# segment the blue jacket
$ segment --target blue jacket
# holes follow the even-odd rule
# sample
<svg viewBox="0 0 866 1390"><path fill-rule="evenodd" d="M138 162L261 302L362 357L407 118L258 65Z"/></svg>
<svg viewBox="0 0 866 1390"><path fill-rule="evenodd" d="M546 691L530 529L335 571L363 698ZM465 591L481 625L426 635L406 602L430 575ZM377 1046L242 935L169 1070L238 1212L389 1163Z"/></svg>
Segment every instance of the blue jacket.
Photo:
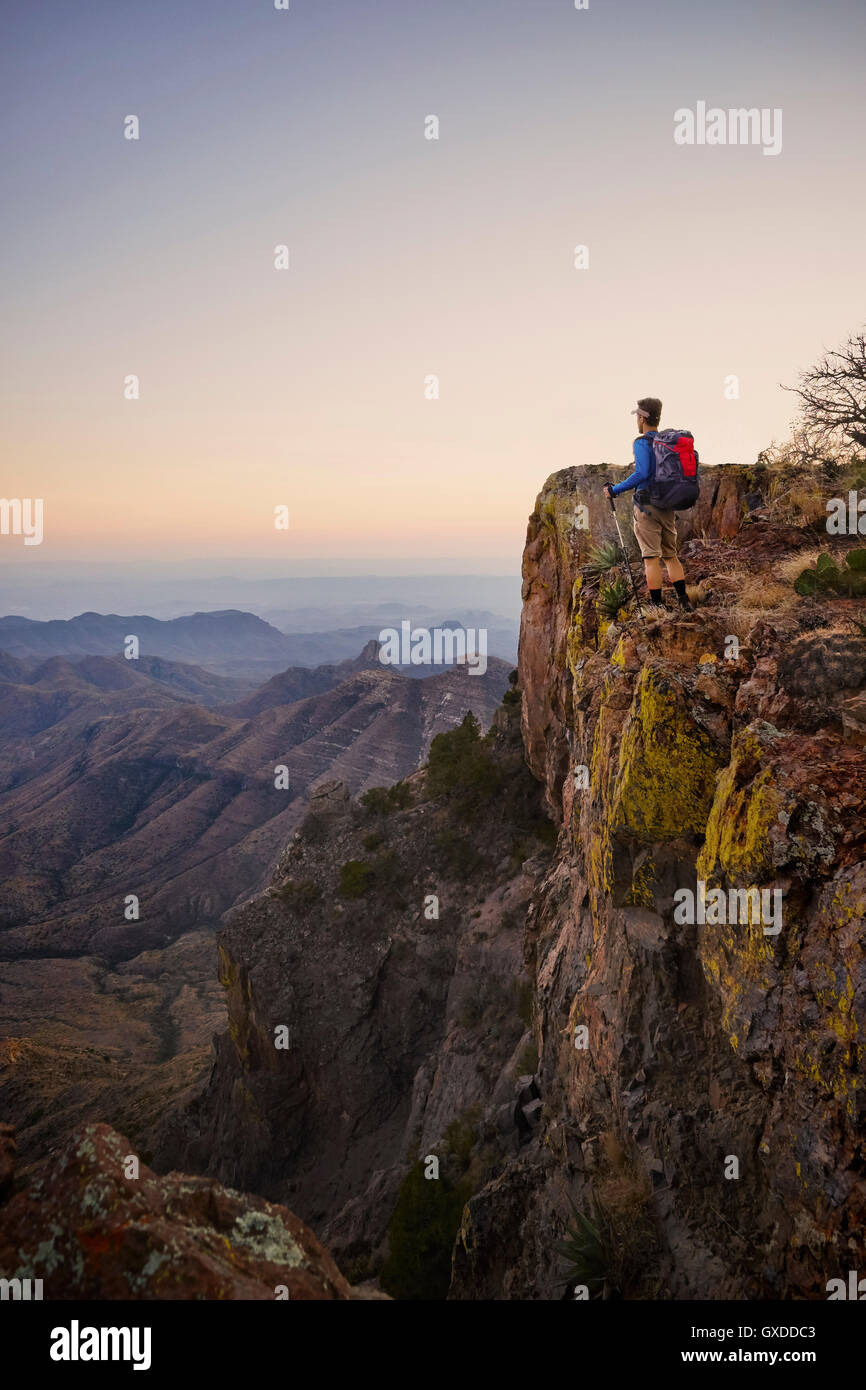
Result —
<svg viewBox="0 0 866 1390"><path fill-rule="evenodd" d="M655 476L655 464L654 453L650 438L659 432L655 429L651 429L636 438L633 445L635 468L633 473L623 481L611 488L611 494L615 496L638 487L653 480Z"/></svg>

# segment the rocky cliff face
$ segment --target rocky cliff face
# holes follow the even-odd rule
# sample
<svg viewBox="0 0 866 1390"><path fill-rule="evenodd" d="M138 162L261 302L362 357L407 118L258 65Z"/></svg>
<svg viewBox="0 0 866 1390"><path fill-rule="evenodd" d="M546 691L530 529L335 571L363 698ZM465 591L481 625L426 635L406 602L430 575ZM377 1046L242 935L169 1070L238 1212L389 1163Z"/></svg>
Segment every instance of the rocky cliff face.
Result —
<svg viewBox="0 0 866 1390"><path fill-rule="evenodd" d="M524 753L557 827L557 846L548 846L514 737L518 703L510 697L483 747L456 738L410 783L403 806L360 807L335 786L279 866L270 892L238 913L221 937L220 959L230 1018L206 1095L165 1137L156 1161L184 1163L287 1199L360 1274L379 1273L396 1296L559 1300L584 1285L592 1296L711 1298L825 1297L826 1281L863 1265L866 1200L860 1073L866 988L864 959L866 736L863 695L866 644L850 620L849 599L798 599L783 575L793 553L817 542L809 532L775 525L762 502L759 470L713 469L698 513L687 520L684 557L697 609L644 626L628 607L612 622L600 612L587 558L612 525L594 468L557 473L543 488L527 532L519 682ZM443 1291L420 1290L399 1261L407 1245L435 1264L435 1241L448 1247ZM292 1029L289 1049L274 1046L279 1026ZM440 906L438 919L424 913L431 894ZM435 1158L441 1178L419 1175ZM571 1230L570 1257L557 1248Z"/></svg>
<svg viewBox="0 0 866 1390"><path fill-rule="evenodd" d="M455 1288L465 1296L550 1296L550 1233L563 1218L566 1194L591 1213L619 1251L608 1252L617 1281L633 1291L653 1286L672 1297L824 1296L826 1280L862 1261L865 1187L860 1084L866 981L863 959L866 760L855 717L866 672L866 643L845 628L846 601L753 614L737 606L737 593L754 575L770 586L775 565L808 538L765 520L749 525L735 498L756 485L746 470L726 470L708 507L703 540L684 545L687 575L705 591L696 613L643 628L634 618L609 625L597 618L581 567L590 535L567 524L575 501L595 484L589 469L551 478L530 521L524 568L524 612L520 662L526 754L561 825L557 856L537 893L524 943L534 981L544 1123L535 1151L469 1202L455 1259ZM780 892L780 922L731 920L730 889ZM697 881L724 892L726 908L680 924L681 889L698 894ZM623 1231L631 1216L640 1238L631 1253ZM525 1253L512 1259L518 1236Z"/></svg>
<svg viewBox="0 0 866 1390"><path fill-rule="evenodd" d="M471 1166L476 1184L486 1163L528 1123L516 1112L527 1068L529 982L523 968L523 925L533 886L549 854L552 827L543 813L541 791L524 766L519 735L519 705L513 694L484 741L465 727L445 737L442 757L434 744L430 767L387 794L357 804L341 782L324 787L276 869L272 889L234 916L219 938L220 973L229 1007L229 1031L218 1039L212 1082L197 1106L168 1125L154 1162L206 1171L290 1203L359 1278L381 1268L386 1231L407 1170L417 1154L434 1154L442 1164L442 1187L457 1191Z"/></svg>

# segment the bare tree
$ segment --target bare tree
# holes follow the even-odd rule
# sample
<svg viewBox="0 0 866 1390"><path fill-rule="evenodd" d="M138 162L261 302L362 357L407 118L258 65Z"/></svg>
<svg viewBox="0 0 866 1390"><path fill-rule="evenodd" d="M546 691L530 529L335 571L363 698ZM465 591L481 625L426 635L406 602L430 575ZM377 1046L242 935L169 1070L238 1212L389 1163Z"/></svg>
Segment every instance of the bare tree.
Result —
<svg viewBox="0 0 866 1390"><path fill-rule="evenodd" d="M825 353L816 365L800 374L799 386L784 389L793 391L799 397L806 432L817 450L833 451L834 446L866 448L866 335L861 331L849 338L845 345L839 349Z"/></svg>

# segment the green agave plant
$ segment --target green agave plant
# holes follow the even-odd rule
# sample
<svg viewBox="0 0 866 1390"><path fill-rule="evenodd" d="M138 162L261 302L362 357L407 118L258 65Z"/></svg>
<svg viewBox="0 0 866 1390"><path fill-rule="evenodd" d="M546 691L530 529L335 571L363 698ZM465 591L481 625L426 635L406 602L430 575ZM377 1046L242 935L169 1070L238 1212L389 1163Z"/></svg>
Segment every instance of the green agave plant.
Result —
<svg viewBox="0 0 866 1390"><path fill-rule="evenodd" d="M606 541L592 548L583 569L589 574L599 574L604 573L621 563L621 553L616 543L611 541Z"/></svg>
<svg viewBox="0 0 866 1390"><path fill-rule="evenodd" d="M596 604L597 609L603 616L614 620L622 607L627 603L629 595L629 587L624 579L617 577L609 584L602 584Z"/></svg>
<svg viewBox="0 0 866 1390"><path fill-rule="evenodd" d="M564 1282L587 1286L590 1297L597 1296L603 1291L607 1276L607 1264L602 1236L599 1227L571 1203L573 1214L564 1238L555 1248L566 1264L566 1277Z"/></svg>

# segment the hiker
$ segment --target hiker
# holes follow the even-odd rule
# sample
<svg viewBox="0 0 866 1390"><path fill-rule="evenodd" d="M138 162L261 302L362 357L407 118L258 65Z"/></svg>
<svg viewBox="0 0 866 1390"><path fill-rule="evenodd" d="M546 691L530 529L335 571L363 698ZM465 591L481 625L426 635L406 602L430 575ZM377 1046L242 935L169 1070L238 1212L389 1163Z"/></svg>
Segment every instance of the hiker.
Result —
<svg viewBox="0 0 866 1390"><path fill-rule="evenodd" d="M635 468L630 476L616 485L606 484L603 492L611 500L621 494L634 489L634 532L643 558L650 599L657 616L665 611L662 601L662 573L660 560L664 562L669 579L675 590L680 608L690 612L692 607L687 595L684 572L677 553L678 543L675 508L661 508L649 500L656 477L656 455L652 440L659 434L662 401L657 398L641 398L632 412L637 418L639 433L633 444ZM692 474L696 474L696 457L692 448ZM693 505L697 495L697 484L693 483L695 497L684 505ZM683 434L684 439L692 440L692 436Z"/></svg>

